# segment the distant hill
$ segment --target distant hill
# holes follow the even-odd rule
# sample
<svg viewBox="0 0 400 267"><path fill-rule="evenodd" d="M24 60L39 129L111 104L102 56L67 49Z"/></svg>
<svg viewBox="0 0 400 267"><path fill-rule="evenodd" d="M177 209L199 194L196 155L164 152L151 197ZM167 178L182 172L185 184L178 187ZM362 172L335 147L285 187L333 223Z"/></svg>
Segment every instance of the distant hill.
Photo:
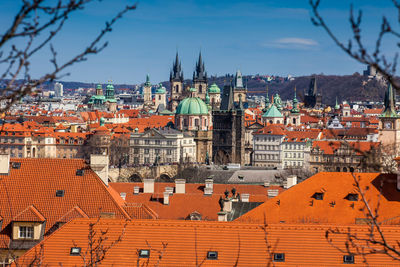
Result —
<svg viewBox="0 0 400 267"><path fill-rule="evenodd" d="M324 104L333 105L337 95L339 103L345 100L350 101L370 100L375 101L382 101L383 99L386 86L376 80L371 80L357 73L344 76L330 75L315 75L295 77L294 81L288 81L278 77L277 81L267 82L260 76L244 76L247 83L248 90L250 95L265 95L267 84L269 89L269 95L279 93L282 99L284 100L293 98L294 87L296 86L298 99L302 101L304 96L304 92L308 90L311 77L316 76L318 89L322 96L322 100ZM65 89L92 88L96 87L94 83L70 82L62 82ZM226 76L220 77L211 77L208 84L216 83L222 90ZM122 88L132 90L136 85L124 84L113 84L117 92ZM53 89L54 83L47 83L43 85L43 89ZM169 82L165 81L161 83L169 90ZM191 80L186 80L185 83L191 83Z"/></svg>

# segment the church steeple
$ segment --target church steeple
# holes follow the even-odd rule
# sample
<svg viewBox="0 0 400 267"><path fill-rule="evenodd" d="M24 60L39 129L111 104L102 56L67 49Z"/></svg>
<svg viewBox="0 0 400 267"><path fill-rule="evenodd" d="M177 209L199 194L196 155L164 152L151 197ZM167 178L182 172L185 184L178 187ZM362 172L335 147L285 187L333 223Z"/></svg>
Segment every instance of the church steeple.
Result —
<svg viewBox="0 0 400 267"><path fill-rule="evenodd" d="M395 107L395 94L392 87L392 84L389 83L388 87L385 93L384 104L384 110L381 115L381 116L386 117L397 117L397 115Z"/></svg>
<svg viewBox="0 0 400 267"><path fill-rule="evenodd" d="M183 72L181 67L181 63L179 59L178 52L176 52L176 57L174 63L173 61L173 66L171 71L170 74L170 81L179 81L183 82L184 78L183 76Z"/></svg>
<svg viewBox="0 0 400 267"><path fill-rule="evenodd" d="M296 87L295 85L294 91L293 106L291 110L291 113L299 113L298 104L298 102L296 94Z"/></svg>
<svg viewBox="0 0 400 267"><path fill-rule="evenodd" d="M266 86L266 93L265 102L265 106L263 110L265 112L269 109L270 105L270 102L268 90L268 86Z"/></svg>
<svg viewBox="0 0 400 267"><path fill-rule="evenodd" d="M201 51L200 51L198 60L196 64L194 75L193 79L200 80L207 80L207 73L205 72L205 68L204 63L202 59Z"/></svg>

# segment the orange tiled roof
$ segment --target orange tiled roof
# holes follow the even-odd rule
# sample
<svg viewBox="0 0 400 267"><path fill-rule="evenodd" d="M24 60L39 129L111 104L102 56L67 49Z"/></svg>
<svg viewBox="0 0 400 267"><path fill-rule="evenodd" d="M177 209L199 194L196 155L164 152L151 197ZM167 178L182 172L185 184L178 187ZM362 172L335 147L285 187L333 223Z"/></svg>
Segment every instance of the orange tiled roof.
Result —
<svg viewBox="0 0 400 267"><path fill-rule="evenodd" d="M369 142L349 141L314 141L312 145L312 148L317 148L322 151L325 154L333 155L339 148L343 146L346 147L351 147L355 150L356 154L360 154L360 152L366 152L378 147L380 143L376 142Z"/></svg>
<svg viewBox="0 0 400 267"><path fill-rule="evenodd" d="M44 216L32 205L31 205L28 207L13 218L13 221L17 221L34 222L43 222L46 220Z"/></svg>
<svg viewBox="0 0 400 267"><path fill-rule="evenodd" d="M71 266L82 265L82 257L78 255L70 255L71 248L75 246L81 248L81 255L87 254L89 227L89 223L94 223L95 232L107 231L107 239L103 244L108 245L120 237L123 231L122 240L109 250L100 265L105 266L197 266L257 266L343 266L343 258L348 252L339 252L337 248L328 243L325 234L330 228L345 232L349 230L361 238L367 238L370 232L368 226L307 225L291 224L287 225L277 224L265 225L224 222L162 221L134 220L128 222L121 220L102 219L98 222L87 219L77 219L67 224L29 251L18 260L19 265L28 265L33 259L37 259L37 254L40 250L42 264L52 266L60 265ZM364 258L358 255L354 256L355 265L364 265L364 259L372 266L395 266L399 264L386 254L368 254ZM388 243L395 246L400 238L400 227L388 226L382 227ZM344 251L348 251L345 245L347 240L345 235L331 235L333 244ZM272 262L273 253L284 253L284 262ZM139 250L150 250L149 258L139 258ZM207 259L207 254L210 250L218 253L217 259ZM349 246L349 254L356 253L355 248Z"/></svg>
<svg viewBox="0 0 400 267"><path fill-rule="evenodd" d="M139 186L141 192L143 192L143 183L109 183L111 187L119 193L126 193L125 201L128 203L143 203L157 215L159 219L177 219L182 220L187 219L190 214L195 211L199 212L202 216L202 220L217 220L217 214L220 209L218 201L220 197L224 195L225 190L231 191L234 187L238 193L250 193L250 202L265 202L268 198L268 189L278 189L279 193L284 191L283 187L275 186L265 187L261 185L227 184L213 184L213 194L210 196L204 195L204 184L198 184L186 183L185 188L186 194L173 194L169 199L169 205L163 205L163 193L166 187L175 187L175 183L155 183L154 194L148 193L142 193L135 195L133 193L135 186Z"/></svg>
<svg viewBox="0 0 400 267"><path fill-rule="evenodd" d="M65 216L70 213L73 208L77 207L90 217L98 217L102 212L113 213L118 218L130 218L123 206L125 203L119 195L111 188L106 186L96 174L85 164L84 160L78 159L72 159L26 158L24 159L11 159L10 169L8 175L1 175L0 192L0 216L3 217L2 230L0 234L0 248L4 246L9 238L9 224L14 220L31 220L35 213L35 208L40 214L35 217L43 217L46 221L45 235L49 229L61 220L65 220ZM75 173L79 168L84 170L83 176L79 176ZM62 197L56 196L57 190L65 190ZM13 168L12 163L21 162L20 168ZM15 214L20 214L16 218ZM78 209L73 212L79 212Z"/></svg>
<svg viewBox="0 0 400 267"><path fill-rule="evenodd" d="M307 224L311 223L322 224L354 224L366 218L365 214L361 209L365 206L358 195L358 201L352 201L348 199L348 194L357 194L354 183L354 179L351 173L321 172L298 184L240 217L235 221L263 223L265 217L268 223L303 223ZM367 199L370 199L370 203L371 207L376 207L378 200L380 199L379 221L389 224L397 224L400 222L398 216L398 210L400 210L400 196L396 188L397 177L395 175L375 173L360 173L356 174L360 179L361 188L370 188L366 192ZM323 199L319 200L315 198L315 193L323 193ZM382 197L379 198L380 187L381 183L383 184L382 191Z"/></svg>
<svg viewBox="0 0 400 267"><path fill-rule="evenodd" d="M260 129L253 134L256 135L261 134L280 135L285 135L285 131L283 125L273 124L272 124Z"/></svg>

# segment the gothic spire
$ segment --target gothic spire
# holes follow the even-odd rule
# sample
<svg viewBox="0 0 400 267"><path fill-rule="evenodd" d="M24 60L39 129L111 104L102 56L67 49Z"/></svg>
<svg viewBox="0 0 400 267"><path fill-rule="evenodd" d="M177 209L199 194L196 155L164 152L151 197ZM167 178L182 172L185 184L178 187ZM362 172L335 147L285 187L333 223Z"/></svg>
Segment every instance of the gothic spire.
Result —
<svg viewBox="0 0 400 267"><path fill-rule="evenodd" d="M292 113L299 113L298 104L298 102L296 94L296 87L295 85L294 91L293 106L291 112Z"/></svg>
<svg viewBox="0 0 400 267"><path fill-rule="evenodd" d="M170 74L170 80L173 81L171 80L179 81L183 82L183 72L181 67L181 63L179 59L178 52L176 52L176 57L174 63L173 61L173 66L171 71Z"/></svg>
<svg viewBox="0 0 400 267"><path fill-rule="evenodd" d="M196 63L195 71L194 75L195 74L193 79L200 80L207 80L207 73L205 72L205 68L204 63L202 59L201 51L200 50L198 61Z"/></svg>
<svg viewBox="0 0 400 267"><path fill-rule="evenodd" d="M384 110L382 114L383 117L397 117L396 109L395 108L395 95L391 83L389 83L388 87L385 93L384 104Z"/></svg>

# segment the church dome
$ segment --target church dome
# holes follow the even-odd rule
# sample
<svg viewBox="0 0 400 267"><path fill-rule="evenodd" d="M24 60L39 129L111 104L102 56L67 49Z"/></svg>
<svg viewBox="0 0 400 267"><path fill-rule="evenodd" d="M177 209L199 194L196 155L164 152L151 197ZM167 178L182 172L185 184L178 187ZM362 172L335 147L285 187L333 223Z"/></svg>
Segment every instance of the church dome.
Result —
<svg viewBox="0 0 400 267"><path fill-rule="evenodd" d="M182 100L178 106L176 110L176 114L179 115L208 115L208 108L204 101L198 97L190 97Z"/></svg>
<svg viewBox="0 0 400 267"><path fill-rule="evenodd" d="M110 90L114 90L114 86L110 83L106 86L106 89Z"/></svg>
<svg viewBox="0 0 400 267"><path fill-rule="evenodd" d="M165 94L166 92L166 88L162 86L161 82L159 85L159 88L158 86L155 93L160 94Z"/></svg>
<svg viewBox="0 0 400 267"><path fill-rule="evenodd" d="M220 93L220 89L214 82L210 87L208 91L210 92L208 93Z"/></svg>

